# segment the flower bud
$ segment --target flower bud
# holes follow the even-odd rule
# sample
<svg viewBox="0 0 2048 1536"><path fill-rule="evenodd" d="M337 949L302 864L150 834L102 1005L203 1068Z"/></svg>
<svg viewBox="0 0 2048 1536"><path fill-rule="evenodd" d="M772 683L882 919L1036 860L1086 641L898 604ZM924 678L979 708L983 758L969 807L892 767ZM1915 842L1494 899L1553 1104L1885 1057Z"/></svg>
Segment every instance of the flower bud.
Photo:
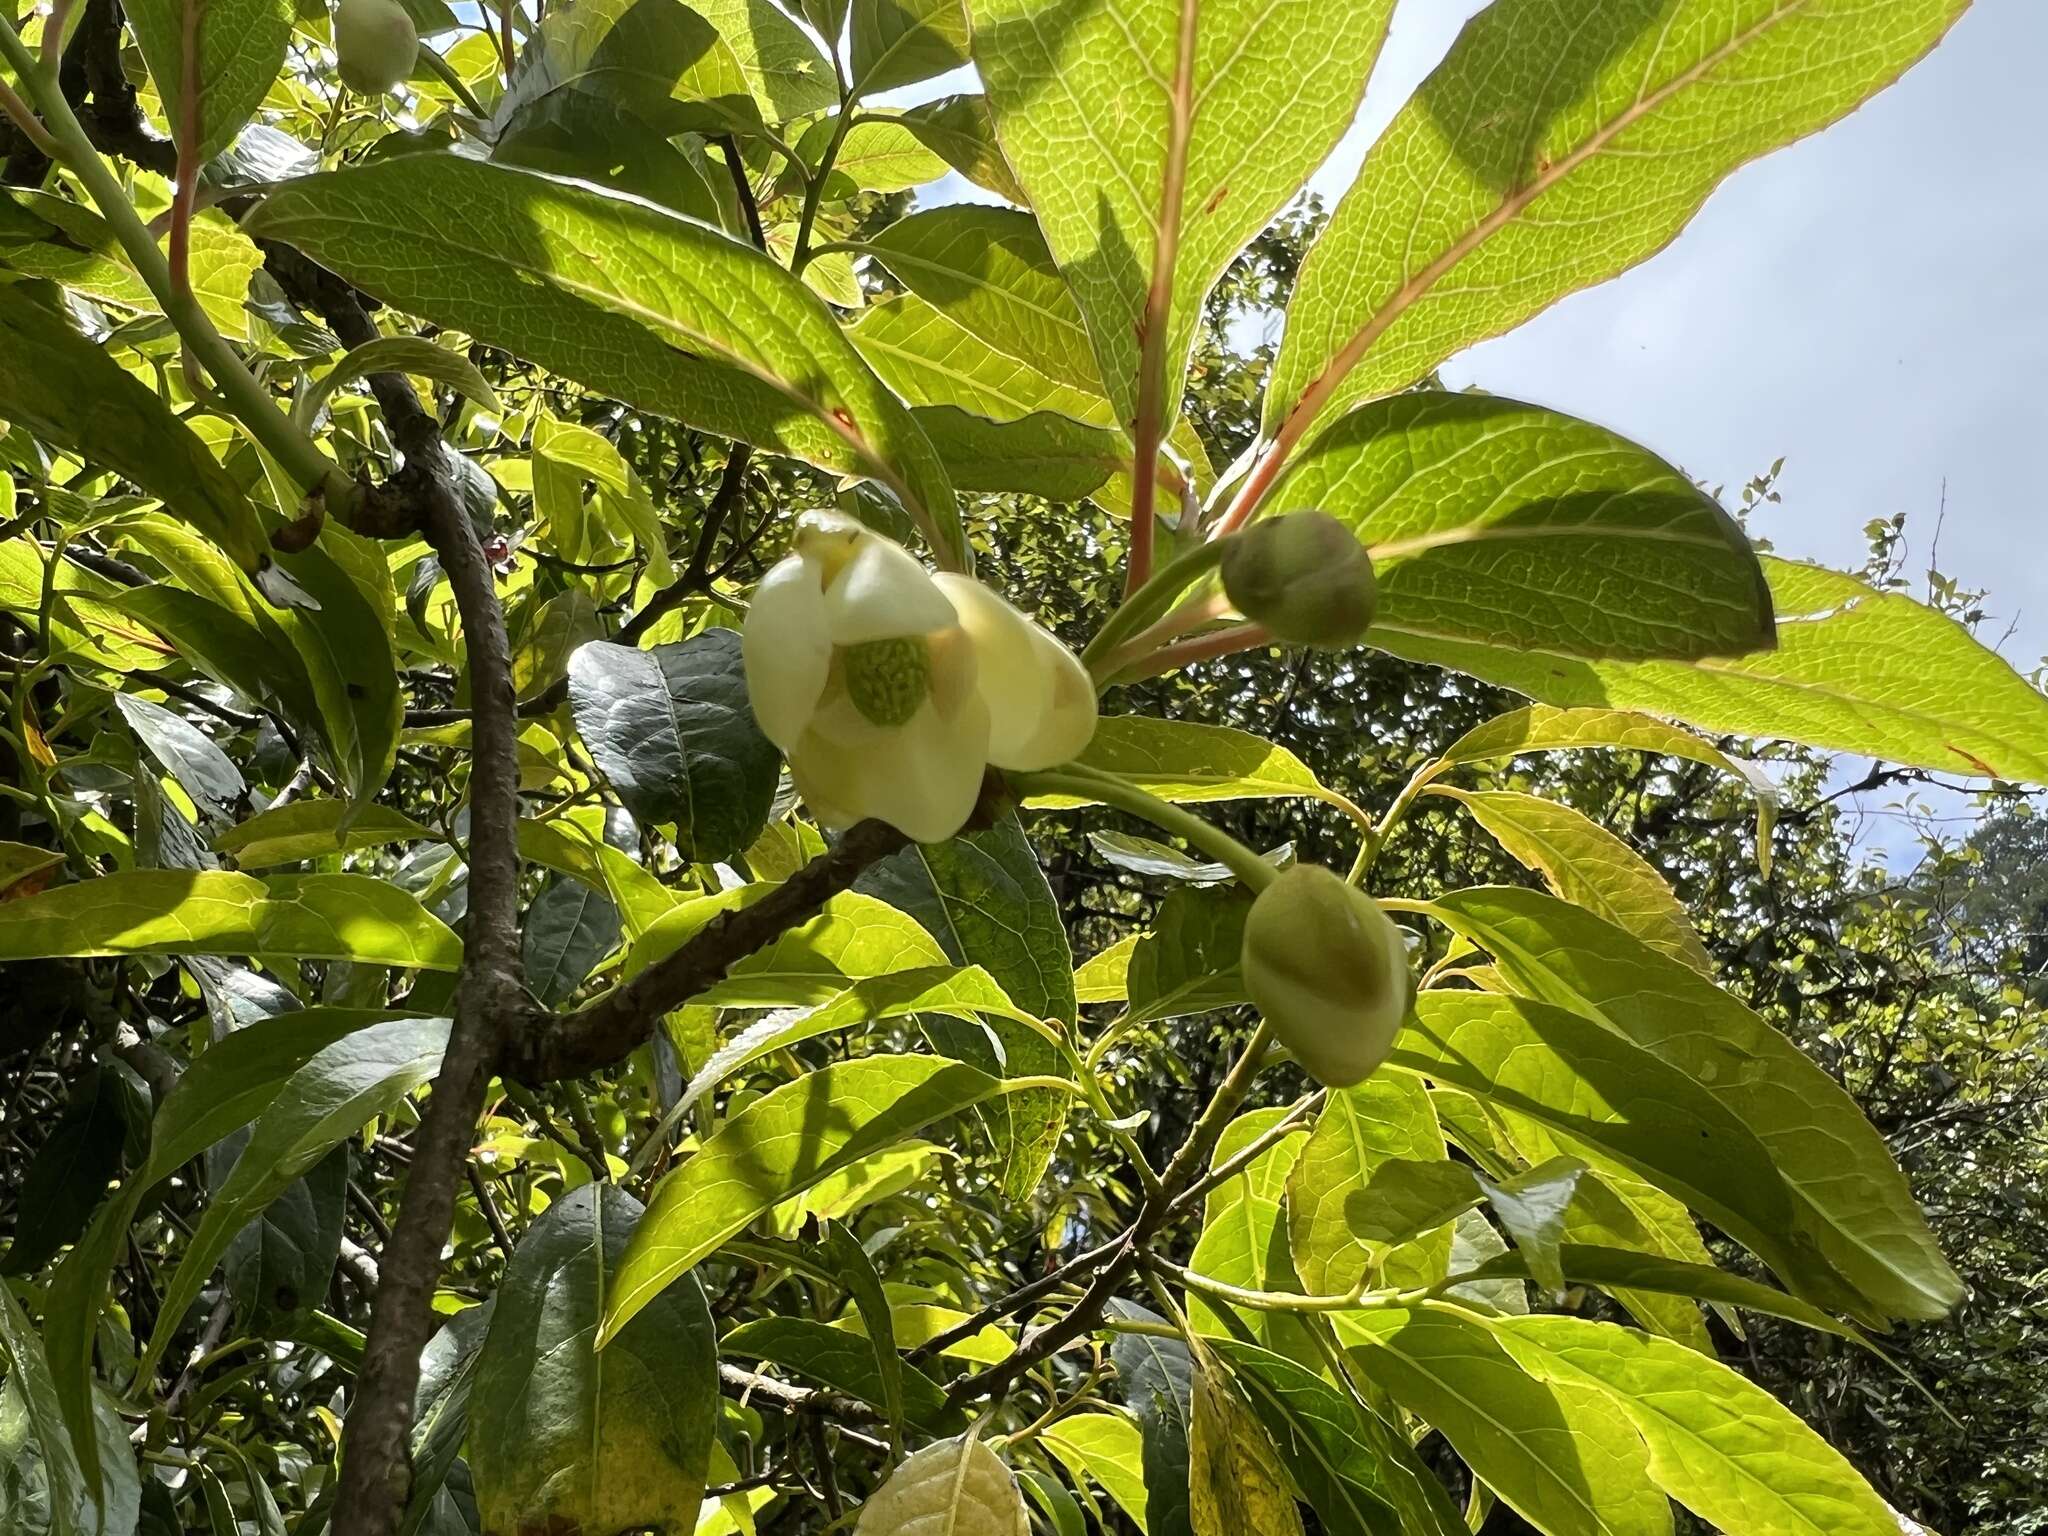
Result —
<svg viewBox="0 0 2048 1536"><path fill-rule="evenodd" d="M1223 584L1230 602L1247 618L1264 625L1279 641L1304 646L1341 647L1360 642L1372 622L1377 598L1372 558L1347 526L1325 513L1309 511L1258 520L1226 542L1221 559Z"/></svg>
<svg viewBox="0 0 2048 1536"><path fill-rule="evenodd" d="M1240 963L1249 995L1279 1039L1313 1078L1329 1087L1349 1087L1370 1075L1386 1057L1413 1004L1415 988L1402 932L1373 899L1320 866L1299 864L1281 873L1255 900L1245 924Z"/></svg>
<svg viewBox="0 0 2048 1536"><path fill-rule="evenodd" d="M339 0L334 17L333 36L342 80L350 89L365 95L382 95L410 76L417 62L418 38L411 16L394 0Z"/></svg>

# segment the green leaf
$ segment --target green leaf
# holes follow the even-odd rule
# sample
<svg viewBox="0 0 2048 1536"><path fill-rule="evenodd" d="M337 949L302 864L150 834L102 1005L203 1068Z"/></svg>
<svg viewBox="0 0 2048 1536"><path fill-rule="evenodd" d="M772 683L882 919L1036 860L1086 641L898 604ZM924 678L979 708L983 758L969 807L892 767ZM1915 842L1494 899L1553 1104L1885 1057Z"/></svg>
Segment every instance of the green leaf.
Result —
<svg viewBox="0 0 2048 1536"><path fill-rule="evenodd" d="M163 306L106 220L90 207L52 193L33 193L19 187L9 189L8 196L57 228L57 237L0 251L0 263L23 275L47 278L95 300L146 315L160 315ZM251 315L248 306L251 276L262 266L262 252L219 210L204 210L193 219L189 233L189 272L193 292L206 316L223 335L240 342L251 337Z"/></svg>
<svg viewBox="0 0 2048 1536"><path fill-rule="evenodd" d="M1071 1030L1078 1020L1072 957L1059 905L1017 816L1011 812L990 827L935 844L916 844L872 869L858 886L918 919L956 965L982 967L1011 1002L1037 1020L1052 1020ZM1068 1096L1057 1089L1007 1094L978 1108L1002 1166L1001 1189L1012 1200L1025 1200L1038 1185L1066 1124ZM927 1021L925 1032L939 1050L996 1076L1069 1075L1072 1060L1030 1026L991 1013L983 1024L961 1024L955 1016Z"/></svg>
<svg viewBox="0 0 2048 1536"><path fill-rule="evenodd" d="M608 190L638 197L731 233L743 233L743 221L724 167L713 167L708 156L688 139L675 142L659 137L647 125L593 94L570 91L552 93L527 105L503 124L489 156L496 163L587 181Z"/></svg>
<svg viewBox="0 0 2048 1536"><path fill-rule="evenodd" d="M730 858L751 844L765 826L775 791L780 755L762 734L748 705L737 631L713 628L684 641L643 650L599 641L579 646L569 660L569 700L579 736L623 803L642 823L675 823L679 848L691 861L706 862Z"/></svg>
<svg viewBox="0 0 2048 1536"><path fill-rule="evenodd" d="M972 493L1022 492L1063 503L1094 497L1113 477L1130 471L1129 450L1119 434L1087 425L1052 411L1042 411L1011 421L992 421L950 405L915 406L911 413L943 461L957 489Z"/></svg>
<svg viewBox="0 0 2048 1536"><path fill-rule="evenodd" d="M1438 785L1428 791L1463 804L1514 859L1540 873L1558 896L1632 935L1648 947L1710 978L1715 968L1686 913L1664 878L1626 843L1573 808L1554 801L1510 791L1466 791Z"/></svg>
<svg viewBox="0 0 2048 1536"><path fill-rule="evenodd" d="M1190 1511L1194 1536L1299 1536L1304 1527L1288 1476L1267 1433L1238 1396L1228 1375L1200 1349L1196 1350L1189 1443Z"/></svg>
<svg viewBox="0 0 2048 1536"><path fill-rule="evenodd" d="M1002 1091L1005 1084L961 1063L921 1056L876 1055L828 1066L775 1089L726 1121L685 1164L662 1180L621 1261L606 1301L599 1343L611 1340L669 1284L773 1206L847 1166Z"/></svg>
<svg viewBox="0 0 2048 1536"><path fill-rule="evenodd" d="M230 810L248 792L243 776L231 758L193 724L170 710L131 694L118 694L115 699L117 709L160 765L169 772L200 810L218 817Z"/></svg>
<svg viewBox="0 0 2048 1536"><path fill-rule="evenodd" d="M1167 334L1158 358L1171 422L1204 297L1241 249L1297 191L1338 141L1358 108L1392 8L1389 0L1334 7L1311 0L1220 0L1124 0L1081 6L1061 0L972 0L974 53L1006 152L1087 320L1100 370L1122 423L1135 415L1148 295L1158 284Z"/></svg>
<svg viewBox="0 0 2048 1536"><path fill-rule="evenodd" d="M49 1489L49 1528L53 1536L88 1536L99 1527L102 1493L98 1478L89 1480L82 1472L67 1431L41 1338L7 1285L0 1283L0 1358L6 1362L8 1386L20 1392L40 1454Z"/></svg>
<svg viewBox="0 0 2048 1536"><path fill-rule="evenodd" d="M1218 1281L1253 1290L1299 1293L1303 1287L1291 1261L1283 1202L1290 1174L1308 1139L1306 1131L1290 1130L1207 1196L1202 1231L1188 1263L1196 1272ZM1305 1362L1320 1360L1313 1341L1299 1315L1270 1312L1249 1314L1249 1325L1260 1342ZM1284 1107L1247 1112L1227 1126L1211 1157L1212 1169L1232 1159L1286 1115ZM1197 1332L1224 1336L1232 1331L1217 1307L1198 1295L1189 1295L1188 1314Z"/></svg>
<svg viewBox="0 0 2048 1536"><path fill-rule="evenodd" d="M518 66L492 116L493 138L530 108L556 94L588 95L625 113L661 139L684 133L759 133L762 116L737 53L708 19L675 0L575 0L574 4L550 11L520 54Z"/></svg>
<svg viewBox="0 0 2048 1536"><path fill-rule="evenodd" d="M767 1361L803 1375L820 1384L889 1411L889 1385L876 1344L869 1337L806 1318L773 1316L755 1318L726 1333L719 1341L720 1355ZM959 1410L947 1406L944 1392L926 1374L902 1363L891 1348L888 1358L898 1367L903 1412L910 1423L928 1434L956 1433L963 1423Z"/></svg>
<svg viewBox="0 0 2048 1536"><path fill-rule="evenodd" d="M832 897L817 916L782 933L775 941L727 969L727 975L693 999L726 1007L804 1006L838 998L851 981L937 966L947 959L932 936L912 918L883 902L854 891ZM658 922L630 954L624 970L630 977L704 918L691 909L720 903L720 898L701 899L678 910L675 919Z"/></svg>
<svg viewBox="0 0 2048 1536"><path fill-rule="evenodd" d="M1562 1294L1565 1286L1559 1251L1567 1214L1587 1165L1574 1158L1555 1158L1497 1185L1482 1173L1475 1176L1494 1214L1525 1257L1531 1273L1554 1297Z"/></svg>
<svg viewBox="0 0 2048 1536"><path fill-rule="evenodd" d="M1683 473L1610 431L1555 412L1492 396L1420 391L1365 405L1331 424L1291 462L1272 494L1274 506L1319 508L1349 525L1373 554L1379 594L1372 639L1388 634L1595 658L1680 657L1740 654L1772 645L1772 599L1741 528Z"/></svg>
<svg viewBox="0 0 2048 1536"><path fill-rule="evenodd" d="M1130 953L1126 979L1128 1005L1126 1024L1148 1023L1235 1006L1248 1001L1239 967L1243 927L1251 898L1240 889L1181 889L1167 893L1151 931L1138 937Z"/></svg>
<svg viewBox="0 0 2048 1536"><path fill-rule="evenodd" d="M1091 743L1077 762L1121 777L1159 797L1178 804L1241 799L1300 797L1329 801L1342 799L1322 786L1308 767L1289 750L1240 729L1144 716L1111 716L1103 718ZM1064 794L1031 796L1027 802L1031 807L1062 808L1098 802Z"/></svg>
<svg viewBox="0 0 2048 1536"><path fill-rule="evenodd" d="M1492 1333L1525 1369L1560 1386L1590 1383L1600 1387L1647 1443L1652 1482L1714 1527L1765 1536L1895 1536L1900 1527L1889 1507L1837 1451L1762 1388L1704 1355L1677 1344L1609 1324L1560 1315L1494 1320Z"/></svg>
<svg viewBox="0 0 2048 1536"><path fill-rule="evenodd" d="M476 365L465 356L424 337L398 335L377 337L352 349L295 400L293 414L303 425L313 422L336 390L376 372L399 372L446 386L490 412L499 412L502 408L496 393Z"/></svg>
<svg viewBox="0 0 2048 1536"><path fill-rule="evenodd" d="M144 1379L160 1358L236 1232L339 1143L429 1079L440 1065L450 1026L447 1019L396 1019L358 1029L315 1052L286 1082L254 1124L246 1150L207 1206L168 1286L140 1370Z"/></svg>
<svg viewBox="0 0 2048 1536"><path fill-rule="evenodd" d="M856 1536L885 1536L906 1530L929 1531L934 1536L1027 1536L1030 1517L1014 1475L978 1435L971 1433L931 1443L900 1462L863 1505L855 1528Z"/></svg>
<svg viewBox="0 0 2048 1536"><path fill-rule="evenodd" d="M358 806L339 800L299 800L259 813L216 836L212 845L216 851L232 855L241 868L252 869L310 860L341 852L397 842L429 839L434 835L428 828L400 812L381 805Z"/></svg>
<svg viewBox="0 0 2048 1536"><path fill-rule="evenodd" d="M176 141L206 162L228 148L253 117L283 69L295 12L288 0L135 0L124 8ZM198 87L198 101L187 100L187 83ZM188 45L196 47L198 58L188 58Z"/></svg>
<svg viewBox="0 0 2048 1536"><path fill-rule="evenodd" d="M1218 1339L1209 1346L1231 1365L1247 1401L1263 1423L1295 1483L1330 1536L1465 1536L1466 1526L1439 1480L1416 1458L1397 1429L1310 1370L1283 1356L1236 1339Z"/></svg>
<svg viewBox="0 0 2048 1536"><path fill-rule="evenodd" d="M1098 386L1081 387L1059 382L1025 361L1001 351L916 294L906 293L871 304L847 330L848 338L889 387L915 407L952 406L993 422L1009 422L1047 411L1106 431L1115 429L1114 413Z"/></svg>
<svg viewBox="0 0 2048 1536"><path fill-rule="evenodd" d="M1067 285L1030 213L971 204L953 204L912 213L876 234L861 249L878 260L914 294L993 349L1025 363L1057 383L1097 396L1103 387L1090 358L1086 327Z"/></svg>
<svg viewBox="0 0 2048 1536"><path fill-rule="evenodd" d="M881 1402L892 1430L892 1446L900 1451L906 1404L906 1374L895 1335L893 1311L875 1263L852 1228L836 1222L829 1225L818 1245L820 1254L852 1300L855 1317L861 1322L860 1335L870 1341L881 1392ZM931 1379L916 1372L925 1382ZM922 1391L913 1386L912 1394ZM943 1408L943 1393L938 1400Z"/></svg>
<svg viewBox="0 0 2048 1536"><path fill-rule="evenodd" d="M1140 1525L1145 1536L1190 1536L1188 1449L1194 1364L1190 1349L1182 1339L1121 1332L1113 1337L1111 1353L1123 1399L1138 1419L1142 1436L1145 1513ZM1110 1306L1114 1315L1162 1325L1165 1320L1133 1303L1115 1300Z"/></svg>
<svg viewBox="0 0 2048 1536"><path fill-rule="evenodd" d="M968 62L968 25L962 6L955 0L852 0L850 11L851 94L859 96L910 84L961 67Z"/></svg>
<svg viewBox="0 0 2048 1536"><path fill-rule="evenodd" d="M411 1446L412 1481L407 1507L399 1528L401 1536L416 1536L461 1452L468 1431L469 1405L475 1384L477 1361L496 1302L494 1297L457 1313L438 1330L422 1352L420 1375L415 1397Z"/></svg>
<svg viewBox="0 0 2048 1536"><path fill-rule="evenodd" d="M250 233L287 241L385 301L509 351L643 409L886 485L957 559L965 552L953 495L938 459L909 416L859 359L824 304L772 259L700 224L580 185L449 155L421 153L304 179L272 195L251 218Z"/></svg>
<svg viewBox="0 0 2048 1536"><path fill-rule="evenodd" d="M1367 1244L1407 1244L1426 1234L1441 1233L1445 1253L1452 1245L1449 1225L1479 1202L1483 1194L1469 1166L1440 1157L1436 1158L1391 1158L1374 1166L1354 1193L1346 1195L1342 1214L1351 1232Z"/></svg>
<svg viewBox="0 0 2048 1536"><path fill-rule="evenodd" d="M1147 1496L1141 1431L1133 1421L1110 1412L1083 1412L1066 1415L1047 1427L1039 1437L1069 1471L1078 1487L1087 1478L1105 1489L1143 1535L1148 1536L1146 1514Z"/></svg>
<svg viewBox="0 0 2048 1536"><path fill-rule="evenodd" d="M65 855L60 851L0 840L0 897L17 884L64 862Z"/></svg>
<svg viewBox="0 0 2048 1536"><path fill-rule="evenodd" d="M1387 1285L1430 1284L1441 1277L1448 1250L1448 1233L1434 1241L1394 1250L1361 1237L1350 1218L1349 1201L1366 1188L1376 1169L1396 1161L1441 1162L1445 1155L1443 1136L1426 1090L1415 1079L1396 1074L1381 1074L1350 1088L1330 1090L1308 1141L1288 1178L1287 1199L1289 1246L1296 1271L1308 1292L1331 1294L1346 1292L1371 1268L1379 1268Z"/></svg>
<svg viewBox="0 0 2048 1536"><path fill-rule="evenodd" d="M1670 1536L1672 1522L1668 1502L1649 1481L1649 1456L1634 1426L1606 1392L1585 1383L1547 1380L1527 1372L1482 1320L1447 1307L1427 1310L1391 1306L1335 1316L1339 1338L1359 1359L1365 1374L1404 1407L1440 1431L1479 1479L1546 1536Z"/></svg>
<svg viewBox="0 0 2048 1536"><path fill-rule="evenodd" d="M495 1531L549 1528L608 1532L647 1528L676 1532L693 1530L702 1500L718 1416L715 1330L707 1303L693 1276L669 1288L609 1336L600 1352L593 1344L602 1312L644 1217L639 1202L612 1183L587 1184L555 1200L524 1234L511 1260L478 1358L469 1408L468 1454L482 1528Z"/></svg>
<svg viewBox="0 0 2048 1536"><path fill-rule="evenodd" d="M1766 1128L1746 1125L1710 1089L1600 1022L1546 1003L1485 994L1424 991L1390 1058L1391 1065L1460 1089L1595 1147L1680 1198L1764 1258L1789 1286L1832 1306L1855 1298L1800 1217L1800 1199L1759 1138Z"/></svg>
<svg viewBox="0 0 2048 1536"><path fill-rule="evenodd" d="M605 436L579 423L564 422L544 412L535 423L531 438L538 499L548 485L551 471L568 471L559 488L579 519L583 513L582 481L585 477L597 484L600 506L629 531L648 562L648 576L661 585L674 579L673 564L667 550L667 534L649 491L615 444ZM549 512L556 536L582 550L588 546L580 536L570 539L561 514L567 507Z"/></svg>
<svg viewBox="0 0 2048 1536"><path fill-rule="evenodd" d="M268 1333L281 1327L291 1314L316 1307L325 1297L331 1282L342 1236L349 1171L347 1147L337 1146L284 1189L232 1238L222 1256L223 1276L244 1328L253 1333Z"/></svg>
<svg viewBox="0 0 2048 1536"><path fill-rule="evenodd" d="M20 1178L13 1214L12 1240L0 1262L0 1274L30 1275L81 1234L120 1168L132 1121L139 1119L133 1097L118 1071L96 1065L74 1082L64 1108Z"/></svg>
<svg viewBox="0 0 2048 1536"><path fill-rule="evenodd" d="M63 316L35 301L24 285L0 285L0 416L26 428L46 442L73 451L137 484L227 553L241 569L254 574L270 562L268 540L250 502L196 436L172 414L157 393L126 372L104 348L77 332Z"/></svg>
<svg viewBox="0 0 2048 1536"><path fill-rule="evenodd" d="M276 557L285 572L320 604L318 610L287 608L271 616L297 651L317 704L319 723L339 776L356 803L369 803L390 777L403 720L403 693L390 623L397 602L389 564L378 545L330 522L313 548Z"/></svg>
<svg viewBox="0 0 2048 1536"><path fill-rule="evenodd" d="M846 198L861 190L886 193L902 191L937 180L947 173L947 163L904 124L892 118L866 113L846 133L825 184L825 195ZM797 145L798 156L814 166L821 162L826 146L836 132L835 119L820 119Z"/></svg>
<svg viewBox="0 0 2048 1536"><path fill-rule="evenodd" d="M528 987L543 1004L552 1007L560 1005L587 979L593 966L616 948L621 929L618 909L608 896L575 880L555 877L542 888L528 909L522 927L523 970Z"/></svg>
<svg viewBox="0 0 2048 1536"><path fill-rule="evenodd" d="M96 957L133 954L235 954L347 960L433 970L456 970L461 946L451 931L400 888L373 877L349 874L255 877L228 871L128 871L53 888L34 896L0 904L0 958Z"/></svg>
<svg viewBox="0 0 2048 1536"><path fill-rule="evenodd" d="M1561 709L1539 704L1504 713L1466 732L1418 776L1427 783L1450 769L1469 763L1499 760L1526 753L1596 747L1629 750L1696 761L1743 779L1757 802L1759 858L1767 874L1770 832L1780 803L1778 789L1760 769L1727 755L1693 733L1647 715L1621 710L1598 708Z"/></svg>
<svg viewBox="0 0 2048 1536"><path fill-rule="evenodd" d="M1438 909L1452 928L1491 952L1510 984L1594 1018L1683 1074L1753 1130L1800 1201L1796 1225L1861 1296L1860 1314L1918 1319L1942 1316L1962 1299L1963 1286L1938 1249L1903 1174L1853 1099L1831 1077L1739 1000L1612 926L1542 893L1482 887L1445 896Z"/></svg>
<svg viewBox="0 0 2048 1536"><path fill-rule="evenodd" d="M1767 654L1691 661L1601 662L1389 633L1375 640L1397 655L1463 671L1552 705L1642 710L1713 731L1780 739L1942 771L2048 784L2048 700L1955 621L1901 595L1876 592L1854 576L1768 557L1762 562L1777 611L1778 648Z"/></svg>
<svg viewBox="0 0 2048 1536"><path fill-rule="evenodd" d="M969 181L1015 204L1024 205L1029 199L1003 157L996 138L995 125L985 97L979 94L964 94L943 98L905 110L899 119L925 144Z"/></svg>
<svg viewBox="0 0 2048 1536"><path fill-rule="evenodd" d="M1299 437L1318 417L1413 383L1461 348L1506 330L1569 293L1614 276L1666 246L1724 176L1752 159L1825 126L1895 79L1939 39L1968 0L1906 0L1867 9L1772 0L1627 0L1566 19L1548 0L1508 0L1483 9L1377 142L1303 265L1265 403L1265 428Z"/></svg>
<svg viewBox="0 0 2048 1536"><path fill-rule="evenodd" d="M831 66L806 34L769 0L694 0L691 8L706 19L735 52L768 122L779 123L837 106L839 96Z"/></svg>

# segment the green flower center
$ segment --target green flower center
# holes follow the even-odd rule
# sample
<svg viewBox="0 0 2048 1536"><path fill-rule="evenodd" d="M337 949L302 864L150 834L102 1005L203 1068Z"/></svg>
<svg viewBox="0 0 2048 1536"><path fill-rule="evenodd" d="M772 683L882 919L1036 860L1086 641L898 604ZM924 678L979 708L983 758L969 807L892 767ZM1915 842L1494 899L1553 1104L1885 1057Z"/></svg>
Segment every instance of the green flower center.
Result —
<svg viewBox="0 0 2048 1536"><path fill-rule="evenodd" d="M922 636L914 636L866 642L845 647L840 652L845 685L851 702L864 719L880 727L899 727L907 723L932 692L932 673L929 646Z"/></svg>

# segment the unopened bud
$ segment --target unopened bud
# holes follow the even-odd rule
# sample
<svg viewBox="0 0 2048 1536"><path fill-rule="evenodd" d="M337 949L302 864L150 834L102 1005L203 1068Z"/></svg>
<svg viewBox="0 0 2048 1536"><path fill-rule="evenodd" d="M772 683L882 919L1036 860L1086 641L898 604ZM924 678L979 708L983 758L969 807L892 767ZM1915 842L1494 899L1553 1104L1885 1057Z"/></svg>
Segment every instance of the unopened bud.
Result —
<svg viewBox="0 0 2048 1536"><path fill-rule="evenodd" d="M1299 864L1281 873L1256 899L1247 918L1242 941L1242 972L1249 995L1282 1043L1312 1077L1328 1087L1347 1087L1363 1080L1383 1062L1413 1005L1415 987L1401 930L1371 898L1320 866Z"/></svg>
<svg viewBox="0 0 2048 1536"><path fill-rule="evenodd" d="M418 43L416 28L409 14L394 0L340 0L335 11L333 32L340 76L348 88L365 95L382 95L409 77L417 63Z"/></svg>
<svg viewBox="0 0 2048 1536"><path fill-rule="evenodd" d="M1265 626L1279 641L1304 646L1341 647L1360 642L1374 619L1376 586L1371 557L1348 527L1325 513L1309 511L1258 520L1226 542L1220 565L1225 591L1232 604L1246 617Z"/></svg>

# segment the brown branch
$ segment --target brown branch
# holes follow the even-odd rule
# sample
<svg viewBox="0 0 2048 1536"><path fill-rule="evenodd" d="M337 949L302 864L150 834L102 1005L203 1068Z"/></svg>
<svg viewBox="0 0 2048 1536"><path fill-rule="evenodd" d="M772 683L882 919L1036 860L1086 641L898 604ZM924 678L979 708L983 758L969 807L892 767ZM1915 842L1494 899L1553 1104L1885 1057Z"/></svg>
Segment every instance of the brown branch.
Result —
<svg viewBox="0 0 2048 1536"><path fill-rule="evenodd" d="M848 888L869 866L909 845L909 840L894 828L876 820L854 826L838 843L757 902L719 914L675 952L579 1011L559 1017L509 1043L502 1070L517 1081L535 1085L584 1075L621 1061L648 1039L660 1018L721 979L730 967L818 912L830 897Z"/></svg>
<svg viewBox="0 0 2048 1536"><path fill-rule="evenodd" d="M734 442L719 485L705 511L692 557L681 576L657 593L621 627L616 638L619 644L634 645L655 623L693 595L709 591L711 549L727 518L740 502L751 457L750 445Z"/></svg>

